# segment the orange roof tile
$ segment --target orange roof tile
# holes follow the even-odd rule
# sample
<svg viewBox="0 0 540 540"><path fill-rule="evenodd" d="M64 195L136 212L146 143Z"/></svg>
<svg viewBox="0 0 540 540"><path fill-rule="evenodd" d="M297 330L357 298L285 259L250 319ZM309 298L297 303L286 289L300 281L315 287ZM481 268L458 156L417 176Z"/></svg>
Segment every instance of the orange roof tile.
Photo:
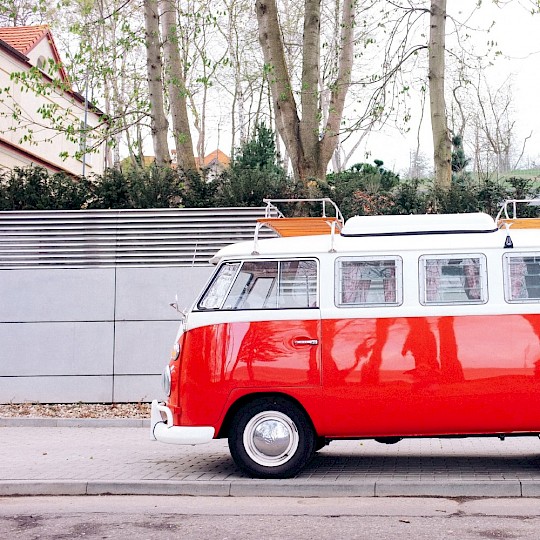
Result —
<svg viewBox="0 0 540 540"><path fill-rule="evenodd" d="M212 161L217 160L217 162L223 165L228 165L230 162L230 158L220 150L216 149L205 156L203 161L204 165L209 165Z"/></svg>
<svg viewBox="0 0 540 540"><path fill-rule="evenodd" d="M7 43L16 50L25 55L34 48L34 46L46 36L49 31L49 27L46 25L41 25L39 26L4 27L0 27L0 39Z"/></svg>
<svg viewBox="0 0 540 540"><path fill-rule="evenodd" d="M40 25L37 26L0 27L0 39L6 43L14 49L22 54L27 55L42 39L47 38L52 50L54 60L59 67L60 76L65 83L69 84L69 79L63 66L51 32L47 25Z"/></svg>
<svg viewBox="0 0 540 540"><path fill-rule="evenodd" d="M228 166L230 162L230 158L225 153L218 149L217 149L204 156L203 160L201 165L201 159L197 156L195 160L197 167L208 167L213 161L217 161L220 165Z"/></svg>

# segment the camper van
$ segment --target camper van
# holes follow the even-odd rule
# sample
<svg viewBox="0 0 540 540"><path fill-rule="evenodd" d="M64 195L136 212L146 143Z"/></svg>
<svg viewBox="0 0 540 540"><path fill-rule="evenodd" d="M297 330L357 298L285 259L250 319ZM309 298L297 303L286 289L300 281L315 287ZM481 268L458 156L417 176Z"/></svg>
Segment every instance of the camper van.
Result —
<svg viewBox="0 0 540 540"><path fill-rule="evenodd" d="M195 445L227 437L232 458L240 469L252 477L284 478L296 475L325 444L342 439L372 439L389 445L407 437L523 436L540 434L540 218L519 216L533 214L540 200L507 200L496 219L484 213L442 215L356 216L345 221L330 200L317 200L323 203L323 218L267 217L258 221L253 240L222 248L212 259L216 271L182 320L163 379L167 402L152 401L151 437L165 443ZM260 227L271 227L279 237L259 240ZM266 201L273 212L282 201Z"/></svg>

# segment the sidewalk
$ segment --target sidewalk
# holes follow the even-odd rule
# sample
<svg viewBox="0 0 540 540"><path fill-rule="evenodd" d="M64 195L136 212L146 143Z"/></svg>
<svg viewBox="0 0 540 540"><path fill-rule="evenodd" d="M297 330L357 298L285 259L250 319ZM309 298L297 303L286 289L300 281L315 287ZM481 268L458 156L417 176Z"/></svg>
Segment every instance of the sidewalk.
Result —
<svg viewBox="0 0 540 540"><path fill-rule="evenodd" d="M540 497L540 439L533 437L508 438L504 441L494 438L405 440L389 446L370 441L335 441L318 453L312 462L296 478L287 480L269 480L251 479L239 473L232 460L225 439L196 447L167 445L150 440L147 420L60 420L0 419L0 496L15 495L90 495L113 494L239 496L339 497L360 496L515 497Z"/></svg>

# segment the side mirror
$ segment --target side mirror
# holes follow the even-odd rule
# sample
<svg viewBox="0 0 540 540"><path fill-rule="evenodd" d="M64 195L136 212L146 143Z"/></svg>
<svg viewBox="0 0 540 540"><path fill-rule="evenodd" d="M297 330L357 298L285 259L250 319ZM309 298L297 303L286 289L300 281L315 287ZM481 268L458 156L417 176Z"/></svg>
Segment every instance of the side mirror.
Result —
<svg viewBox="0 0 540 540"><path fill-rule="evenodd" d="M186 318L186 314L184 310L180 309L178 302L178 297L179 296L175 295L175 301L170 303L169 305L176 311L180 314L181 314L182 318Z"/></svg>

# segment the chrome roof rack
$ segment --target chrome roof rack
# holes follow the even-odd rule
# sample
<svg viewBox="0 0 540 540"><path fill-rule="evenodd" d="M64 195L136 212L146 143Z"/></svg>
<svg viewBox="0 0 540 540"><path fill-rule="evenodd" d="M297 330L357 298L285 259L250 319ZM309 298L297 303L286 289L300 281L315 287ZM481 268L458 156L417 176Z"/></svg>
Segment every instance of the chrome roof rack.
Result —
<svg viewBox="0 0 540 540"><path fill-rule="evenodd" d="M342 214L335 202L328 198L307 198L303 199L262 199L266 206L265 217L257 220L254 237L254 244L253 255L258 254L258 242L259 232L262 227L266 226L270 228L282 237L324 235L331 234L331 244L330 251L333 251L335 231L340 231L344 224L344 219ZM321 203L322 207L322 217L285 217L283 213L277 208L276 203ZM334 216L327 216L328 205L333 208Z"/></svg>
<svg viewBox="0 0 540 540"><path fill-rule="evenodd" d="M343 226L344 222L344 218L336 203L329 198L313 198L291 199L268 199L266 198L262 200L266 205L266 217L271 217L276 211L280 217L285 218L282 212L276 207L274 203L299 203L320 202L322 206L322 217L324 218L328 217L326 212L327 208L327 204L334 208L335 217Z"/></svg>
<svg viewBox="0 0 540 540"><path fill-rule="evenodd" d="M540 206L540 198L531 198L529 199L509 199L504 202L496 217L495 221L500 228L504 227L507 229L511 227L515 229L522 228L540 228L540 217L535 217L531 218L527 217L518 217L518 205L536 206Z"/></svg>

